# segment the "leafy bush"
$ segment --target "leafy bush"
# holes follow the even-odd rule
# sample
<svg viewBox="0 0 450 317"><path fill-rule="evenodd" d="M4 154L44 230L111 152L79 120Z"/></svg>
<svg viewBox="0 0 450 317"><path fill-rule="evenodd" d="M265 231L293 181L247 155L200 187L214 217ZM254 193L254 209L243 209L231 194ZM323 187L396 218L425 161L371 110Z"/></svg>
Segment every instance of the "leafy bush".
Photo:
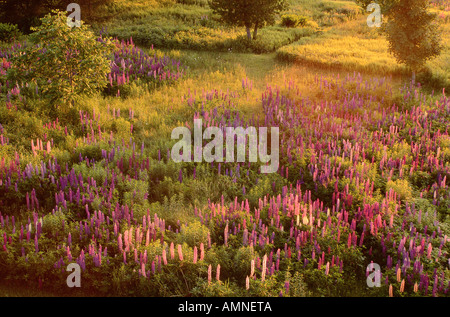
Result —
<svg viewBox="0 0 450 317"><path fill-rule="evenodd" d="M50 14L41 19L42 25L33 29L34 33L28 37L32 45L27 46L11 59L13 67L8 70L8 79L12 82L27 82L36 84L42 90L42 95L54 105L58 102L72 106L81 94L92 95L97 89L106 86L106 76L109 70L109 63L107 56L111 51L112 47L110 42L106 40L99 42L93 33L82 22L80 27L71 28L67 23L67 12L53 11L54 15Z"/></svg>
<svg viewBox="0 0 450 317"><path fill-rule="evenodd" d="M305 26L308 20L308 18L306 17L293 14L285 14L287 15L283 15L282 18L281 25L285 27L289 27L289 28L301 26L301 27Z"/></svg>
<svg viewBox="0 0 450 317"><path fill-rule="evenodd" d="M0 41L12 42L18 38L21 34L20 30L18 29L17 25L8 23L0 23Z"/></svg>

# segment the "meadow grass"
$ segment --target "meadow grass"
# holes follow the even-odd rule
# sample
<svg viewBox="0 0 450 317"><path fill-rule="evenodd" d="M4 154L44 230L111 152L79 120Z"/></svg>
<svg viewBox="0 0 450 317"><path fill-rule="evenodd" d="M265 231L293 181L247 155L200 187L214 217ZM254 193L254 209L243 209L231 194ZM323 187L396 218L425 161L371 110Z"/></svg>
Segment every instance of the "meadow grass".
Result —
<svg viewBox="0 0 450 317"><path fill-rule="evenodd" d="M322 34L313 37L305 38L277 50L277 55L279 59L304 65L313 65L329 69L342 69L350 71L357 71L372 74L380 74L409 77L411 73L405 65L399 64L389 51L389 44L385 37L376 30L367 26L365 17L361 17L356 20L345 22L336 27L331 27L324 29ZM443 50L440 56L427 62L426 66L427 72L417 78L431 84L432 88L449 87L450 79L448 70L450 66L450 35L450 24L441 20L441 24L443 44Z"/></svg>
<svg viewBox="0 0 450 317"><path fill-rule="evenodd" d="M361 13L360 9L353 1L319 1L312 4L303 0L289 0L290 5L288 10L277 17L275 25L266 27L262 29L258 40L247 42L245 30L241 27L228 26L221 23L218 16L214 15L204 1L181 1L167 0L157 3L153 1L148 3L141 1L134 2L124 1L116 1L104 7L105 15L111 17L107 23L93 24L96 29L106 27L109 35L123 39L132 37L136 43L147 46L154 45L161 48L192 49L210 51L226 51L230 49L241 52L270 53L283 46L294 42L302 38L315 34L318 25L334 25L344 21L352 20ZM308 17L312 22L303 28L289 28L281 27L281 16L285 13L292 13Z"/></svg>

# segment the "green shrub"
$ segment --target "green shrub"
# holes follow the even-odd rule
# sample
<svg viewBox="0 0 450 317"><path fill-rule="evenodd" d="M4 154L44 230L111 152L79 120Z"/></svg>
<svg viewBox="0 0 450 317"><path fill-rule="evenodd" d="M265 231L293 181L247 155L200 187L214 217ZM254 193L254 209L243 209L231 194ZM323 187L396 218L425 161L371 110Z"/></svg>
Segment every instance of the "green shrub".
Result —
<svg viewBox="0 0 450 317"><path fill-rule="evenodd" d="M305 26L308 20L308 18L306 17L293 14L287 14L282 16L282 20L281 25L285 27L297 27L301 26L301 27Z"/></svg>
<svg viewBox="0 0 450 317"><path fill-rule="evenodd" d="M178 244L187 243L191 247L198 246L202 243L207 244L209 229L198 221L194 221L186 225L183 224L181 227L180 234L178 237Z"/></svg>
<svg viewBox="0 0 450 317"><path fill-rule="evenodd" d="M18 28L17 25L8 23L0 23L0 41L12 42L16 39L21 35L21 33Z"/></svg>
<svg viewBox="0 0 450 317"><path fill-rule="evenodd" d="M95 34L83 23L78 27L71 28L67 23L67 12L53 11L53 14L49 14L42 18L41 26L31 29L35 32L29 36L30 44L10 60L14 66L8 70L8 79L12 82L21 82L36 83L41 89L42 96L53 104L60 103L72 106L81 95L91 95L99 88L105 87L107 83L107 75L110 70L110 63L106 55L112 52L113 46L108 39L99 43Z"/></svg>

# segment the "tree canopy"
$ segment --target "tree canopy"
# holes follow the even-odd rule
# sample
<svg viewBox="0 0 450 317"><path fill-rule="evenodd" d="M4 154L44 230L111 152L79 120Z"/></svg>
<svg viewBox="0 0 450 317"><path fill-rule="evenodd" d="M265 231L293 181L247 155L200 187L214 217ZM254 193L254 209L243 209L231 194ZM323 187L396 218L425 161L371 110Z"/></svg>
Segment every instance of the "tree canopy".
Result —
<svg viewBox="0 0 450 317"><path fill-rule="evenodd" d="M239 26L245 26L247 30L247 34L249 41L252 37L251 32L251 28L254 28L253 39L257 38L258 29L266 25L271 25L275 23L275 18L278 13L284 9L285 9L287 4L285 0L210 0L209 4L215 14L220 15L223 21L229 24Z"/></svg>
<svg viewBox="0 0 450 317"><path fill-rule="evenodd" d="M81 27L70 27L67 23L67 11L52 11L53 14L49 14L42 18L40 27L32 28L33 32L29 37L29 44L18 54L11 58L13 66L8 70L7 77L13 83L19 83L24 82L36 84L41 91L44 97L50 100L51 104L62 103L70 107L81 94L93 94L97 89L105 87L107 83L107 75L110 70L110 62L107 57L112 51L114 46L108 39L100 41L95 35L81 20Z"/></svg>
<svg viewBox="0 0 450 317"><path fill-rule="evenodd" d="M426 61L439 55L442 49L441 40L437 23L435 21L435 15L429 12L429 0L379 0L384 19L381 30L385 33L386 37L389 42L389 50L399 62L407 65L413 72L413 78L415 72L420 70L425 65ZM368 6L373 0L357 0L362 6Z"/></svg>

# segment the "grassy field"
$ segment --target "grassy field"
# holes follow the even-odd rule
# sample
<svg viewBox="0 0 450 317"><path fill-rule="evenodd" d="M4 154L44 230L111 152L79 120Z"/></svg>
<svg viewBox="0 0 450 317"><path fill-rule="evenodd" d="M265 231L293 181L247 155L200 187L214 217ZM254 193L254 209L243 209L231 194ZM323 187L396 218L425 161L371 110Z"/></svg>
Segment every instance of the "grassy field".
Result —
<svg viewBox="0 0 450 317"><path fill-rule="evenodd" d="M365 25L366 13L352 1L323 1L291 0L287 12L308 17L310 23L302 28L285 28L278 22L261 30L259 40L247 43L244 29L224 25L213 16L205 0L117 0L102 9L102 18L92 24L95 31L126 41L131 39L149 57L157 56L174 61L162 70L159 80L156 73L118 85L112 81L104 91L78 101L76 109L61 107L50 113L41 90L31 91L32 82L15 86L5 85L1 71L9 69L10 43L1 43L0 63L0 296L160 296L167 297L200 296L264 297L285 296L394 296L399 297L448 296L450 281L450 193L446 182L450 175L450 101L443 90L450 84L450 35L449 1L441 1L432 9L439 13L445 46L442 55L427 64L431 74L417 78L424 86L411 85L409 72L387 52L388 44L382 35ZM262 174L259 164L235 163L175 163L168 154L175 142L170 137L175 127L192 127L193 118L201 118L206 126L280 127L280 167L277 173ZM83 266L81 289L67 289L65 266L74 261ZM381 265L383 277L380 288L366 287L366 267L372 261ZM183 73L175 80L162 80L169 72ZM137 55L130 55L128 61L138 62ZM135 49L134 44L123 44L122 48Z"/></svg>

